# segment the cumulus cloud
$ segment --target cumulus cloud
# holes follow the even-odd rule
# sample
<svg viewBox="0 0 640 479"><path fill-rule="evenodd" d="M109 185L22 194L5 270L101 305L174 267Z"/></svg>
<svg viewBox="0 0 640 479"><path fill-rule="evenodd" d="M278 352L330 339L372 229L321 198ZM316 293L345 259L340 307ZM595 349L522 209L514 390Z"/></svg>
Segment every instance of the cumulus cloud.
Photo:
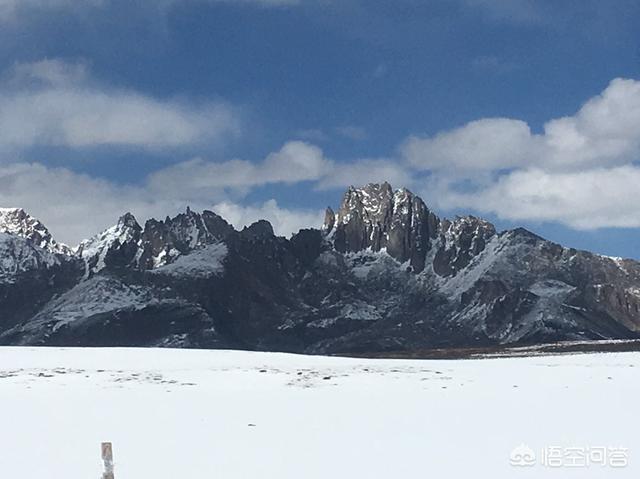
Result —
<svg viewBox="0 0 640 479"><path fill-rule="evenodd" d="M217 191L229 190L246 191L253 187L273 183L283 183L288 184L321 179L331 171L332 162L325 158L321 149L313 145L299 141L292 141L285 144L279 151L269 154L262 162L258 163L238 159L221 162L206 161L200 158L182 162L151 174L148 180L149 188L159 193L174 192L182 192L194 197L199 197Z"/></svg>
<svg viewBox="0 0 640 479"><path fill-rule="evenodd" d="M400 161L388 159L360 159L348 162L339 162L326 158L320 147L301 141L289 141L279 150L270 154L261 162L254 162L238 159L220 162L209 161L198 158L179 163L153 173L149 177L147 183L149 189L158 193L176 192L196 198L223 192L245 193L257 186L269 184L293 184L303 182L311 182L316 190L338 189L352 185L362 185L367 183L388 181L395 185L411 186L413 181L409 171Z"/></svg>
<svg viewBox="0 0 640 479"><path fill-rule="evenodd" d="M149 149L186 146L204 142L216 142L239 133L239 115L228 105L221 103L197 105L178 100L157 99L134 91L106 87L92 83L85 64L71 64L58 60L46 60L38 62L16 65L10 78L0 86L0 148L7 150L19 150L35 146L50 145L78 148L101 146L125 146Z"/></svg>
<svg viewBox="0 0 640 479"><path fill-rule="evenodd" d="M402 153L409 163L418 169L433 170L453 169L460 173L493 170L532 165L547 169L587 168L608 165L621 165L637 159L640 152L640 81L625 79L614 79L602 93L586 102L575 115L551 120L546 123L542 134L533 134L529 126L521 120L502 118L491 118L474 121L454 130L443 132L431 137L410 136L401 147Z"/></svg>
<svg viewBox="0 0 640 479"><path fill-rule="evenodd" d="M640 170L640 81L616 79L599 95L589 100L573 115L548 121L540 133L533 133L527 122L505 118L481 119L432 136L411 136L400 145L398 158L357 159L345 162L328 159L320 148L305 141L290 141L258 162L241 159L218 161L196 158L153 172L137 186L126 186L61 169L35 164L0 164L0 206L22 206L47 223L60 240L73 243L112 224L121 213L130 210L141 219L175 213L190 205L195 209L216 208L239 228L262 217L272 221L278 233L287 235L301 227L319 225L320 212L282 208L274 201L245 206L236 202L257 187L270 184L290 185L305 182L313 191L385 181L417 190L433 205L442 209L468 209L512 220L557 221L580 229L610 226L640 228L640 206L634 201ZM110 145L153 149L191 145L198 142L210 142L237 132L237 114L223 105L194 106L178 101L152 98L139 93L101 86L92 79L87 64L47 60L35 63L17 65L0 83L0 149L19 150L34 146L53 145L76 148Z"/></svg>
<svg viewBox="0 0 640 479"><path fill-rule="evenodd" d="M408 187L412 186L413 182L410 173L402 163L396 160L386 159L362 159L350 162L346 162L334 163L330 171L317 181L316 189L325 190L344 187L351 185L357 186L372 183L387 181L393 185Z"/></svg>
<svg viewBox="0 0 640 479"><path fill-rule="evenodd" d="M57 239L72 245L114 224L119 216L128 211L132 212L140 222L152 217L161 218L183 211L189 205L195 210L212 209L240 228L260 218L271 221L277 234L287 236L303 227L319 226L321 222L320 211L281 208L274 200L257 205L243 206L228 200L222 192L196 197L187 190L168 190L160 194L149 185L125 186L73 172L64 168L49 168L40 164L20 164L0 165L0 205L7 207L22 207L47 225Z"/></svg>
<svg viewBox="0 0 640 479"><path fill-rule="evenodd" d="M121 186L62 168L51 168L38 164L23 164L0 165L0 205L7 207L22 207L34 216L42 220L59 240L71 244L97 232L115 222L120 215L129 210L141 218L156 215L161 215L176 210L170 199L148 195L145 191L131 187Z"/></svg>
<svg viewBox="0 0 640 479"><path fill-rule="evenodd" d="M438 170L453 169L461 173L466 171L489 170L512 167L522 164L531 159L537 149L537 144L528 125L522 121L503 118L491 118L470 122L462 127L426 138L411 136L404 143L401 148L403 154L410 164L419 169Z"/></svg>
<svg viewBox="0 0 640 479"><path fill-rule="evenodd" d="M230 202L221 202L214 205L213 210L233 224L237 228L241 228L261 219L267 219L272 225L277 235L288 236L304 228L318 228L322 223L324 216L324 210L296 210L281 208L275 199L271 199L261 204L245 206Z"/></svg>
<svg viewBox="0 0 640 479"><path fill-rule="evenodd" d="M574 166L592 167L606 165L618 165L637 160L640 153L640 81L619 78L612 81L603 93L591 99L580 109L576 115L552 120L545 125L543 137L548 154L545 164L556 167Z"/></svg>
<svg viewBox="0 0 640 479"><path fill-rule="evenodd" d="M500 177L495 183L486 188L474 193L456 192L452 190L444 190L440 200L442 206L493 212L503 219L516 220L524 220L553 221L563 223L577 229L593 229L603 227L640 227L640 205L635 199L640 181L640 168L628 165L611 168L601 168L577 172L551 173L538 169L518 170Z"/></svg>
<svg viewBox="0 0 640 479"><path fill-rule="evenodd" d="M314 180L328 173L331 167L331 162L325 158L321 149L315 146L302 142L293 141L286 144L280 151L268 155L261 167L261 173L264 178L271 182L279 181L290 183L308 180Z"/></svg>
<svg viewBox="0 0 640 479"><path fill-rule="evenodd" d="M483 213L493 213L505 219L551 221L560 222L579 229L606 227L640 227L640 208L634 200L640 173L637 163L640 159L640 82L627 79L614 79L602 93L589 100L573 115L547 121L541 134L533 134L525 122L505 118L477 120L451 131L443 132L431 137L410 137L401 145L401 154L412 167L430 172L428 191L437 193L436 203L443 208L467 208Z"/></svg>

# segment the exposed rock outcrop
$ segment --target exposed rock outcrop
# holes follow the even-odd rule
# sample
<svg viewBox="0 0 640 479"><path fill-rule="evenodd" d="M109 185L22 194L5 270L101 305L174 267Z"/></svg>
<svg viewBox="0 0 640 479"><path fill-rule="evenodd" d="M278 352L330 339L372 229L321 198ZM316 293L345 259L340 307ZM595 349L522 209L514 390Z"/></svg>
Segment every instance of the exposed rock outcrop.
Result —
<svg viewBox="0 0 640 479"><path fill-rule="evenodd" d="M408 262L417 273L424 269L426 256L439 231L439 220L426 206L422 200L406 189L393 190L387 182L382 184L370 184L362 188L349 188L345 194L335 222L334 245L339 252L355 252L370 249L375 252L383 250L401 263Z"/></svg>

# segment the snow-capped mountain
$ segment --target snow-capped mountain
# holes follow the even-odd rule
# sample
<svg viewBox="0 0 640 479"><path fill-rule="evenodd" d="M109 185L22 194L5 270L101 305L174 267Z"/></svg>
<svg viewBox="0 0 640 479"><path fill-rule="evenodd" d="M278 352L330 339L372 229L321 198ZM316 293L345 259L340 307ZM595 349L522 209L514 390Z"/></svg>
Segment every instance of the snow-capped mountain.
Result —
<svg viewBox="0 0 640 479"><path fill-rule="evenodd" d="M28 239L35 245L52 253L59 254L71 254L71 249L67 246L54 240L51 234L45 226L38 220L32 217L21 208L0 208L0 232L12 234Z"/></svg>
<svg viewBox="0 0 640 479"><path fill-rule="evenodd" d="M234 230L224 219L209 211L205 211L201 214L194 212L187 208L186 213L177 215L174 219L167 217L165 221L148 220L143 229L132 214L128 213L121 217L116 225L93 237L80 243L76 251L77 255L83 259L87 266L87 276L100 271L107 267L115 268L152 269L171 263L184 254L224 239Z"/></svg>
<svg viewBox="0 0 640 479"><path fill-rule="evenodd" d="M0 235L0 332L22 321L31 319L42 307L56 295L72 287L81 277L81 266L68 247L55 242L43 224L18 209L3 209L2 214L2 225Z"/></svg>
<svg viewBox="0 0 640 479"><path fill-rule="evenodd" d="M323 227L301 231L289 239L275 236L269 222L259 221L239 232L212 211L183 213L163 221L148 219L143 228L130 213L123 216L116 225L81 243L74 252L56 253L52 237L16 227L4 235L2 257L12 281L0 298L0 342L7 344L94 345L162 345L198 347L219 347L321 353L412 351L437 347L535 343L545 341L638 337L640 329L640 263L564 248L522 229L499 232L488 222L472 216L441 220L418 196L385 183L347 189L338 212L328 209ZM36 231L49 233L39 222ZM39 290L33 287L34 278L38 278Z"/></svg>

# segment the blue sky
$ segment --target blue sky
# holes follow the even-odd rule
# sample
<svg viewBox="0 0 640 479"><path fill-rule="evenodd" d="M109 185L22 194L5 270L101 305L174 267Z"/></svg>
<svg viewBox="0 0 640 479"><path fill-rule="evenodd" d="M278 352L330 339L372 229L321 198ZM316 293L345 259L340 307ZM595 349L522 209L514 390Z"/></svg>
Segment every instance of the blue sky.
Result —
<svg viewBox="0 0 640 479"><path fill-rule="evenodd" d="M140 0L136 2L115 0L0 0L0 204L25 207L44 221L61 240L73 243L113 223L127 209L141 219L175 213L190 204L196 208L214 208L239 226L264 215L283 234L318 222L325 205L337 206L344 186L384 180L412 189L440 214L473 213L489 218L502 228L521 225L560 243L618 256L639 257L640 205L636 205L640 140L640 6L637 1L418 0Z"/></svg>

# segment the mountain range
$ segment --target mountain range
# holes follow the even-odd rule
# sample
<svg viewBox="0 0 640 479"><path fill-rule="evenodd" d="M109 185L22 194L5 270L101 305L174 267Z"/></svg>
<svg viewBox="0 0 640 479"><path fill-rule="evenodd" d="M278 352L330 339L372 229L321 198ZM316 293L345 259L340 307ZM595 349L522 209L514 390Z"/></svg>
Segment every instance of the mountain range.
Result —
<svg viewBox="0 0 640 479"><path fill-rule="evenodd" d="M289 239L275 235L271 224L263 219L239 231L214 212L189 210L166 220L149 219L142 227L131 213L124 214L114 226L72 248L55 241L45 226L22 209L0 209L0 345L106 346L146 346L223 348L327 354L367 354L416 351L435 348L533 344L546 342L607 339L634 339L640 337L640 263L630 259L613 258L557 245L521 228L499 232L491 223L473 216L440 219L418 196L403 188L395 190L387 183L348 188L336 213L328 207L322 227L302 230Z"/></svg>

